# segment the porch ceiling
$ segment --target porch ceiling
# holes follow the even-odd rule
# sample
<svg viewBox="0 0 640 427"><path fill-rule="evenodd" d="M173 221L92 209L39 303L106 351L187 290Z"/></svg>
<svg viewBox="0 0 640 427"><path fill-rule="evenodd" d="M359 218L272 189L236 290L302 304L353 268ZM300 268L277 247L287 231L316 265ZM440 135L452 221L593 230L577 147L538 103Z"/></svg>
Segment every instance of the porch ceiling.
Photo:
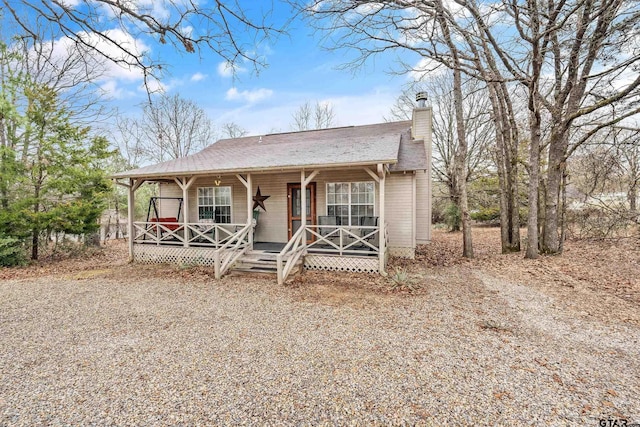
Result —
<svg viewBox="0 0 640 427"><path fill-rule="evenodd" d="M396 164L399 160L401 139L411 139L407 136L400 138L404 134L408 134L412 122L397 122L310 131L275 134L221 140L198 153L177 159L116 174L112 178L157 178L190 175L198 175L308 168L321 168L378 164L376 163Z"/></svg>

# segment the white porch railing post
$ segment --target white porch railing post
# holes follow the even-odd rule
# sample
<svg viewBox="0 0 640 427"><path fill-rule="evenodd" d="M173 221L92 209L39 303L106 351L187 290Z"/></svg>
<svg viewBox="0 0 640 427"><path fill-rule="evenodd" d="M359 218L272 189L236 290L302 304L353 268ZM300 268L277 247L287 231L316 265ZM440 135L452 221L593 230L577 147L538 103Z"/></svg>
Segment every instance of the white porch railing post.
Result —
<svg viewBox="0 0 640 427"><path fill-rule="evenodd" d="M174 180L182 190L183 200L182 212L183 214L183 246L187 247L191 245L189 245L188 221L189 217L189 190L191 186L195 181L196 177L186 177L181 180L178 178L174 178Z"/></svg>
<svg viewBox="0 0 640 427"><path fill-rule="evenodd" d="M188 191L191 180L189 179L182 188L183 196L183 237L184 235L183 244L184 247L189 247L188 218L189 220L189 191Z"/></svg>
<svg viewBox="0 0 640 427"><path fill-rule="evenodd" d="M246 224L250 226L253 220L253 209L252 182L252 178L250 173L247 173L246 178L242 177L240 174L236 174L237 179L244 185L246 189L247 209L247 219ZM251 228L249 232L248 239L249 250L253 250L253 238L254 228Z"/></svg>
<svg viewBox="0 0 640 427"><path fill-rule="evenodd" d="M300 198L301 208L300 217L301 227L306 230L306 179L305 172L303 168L301 171L301 193ZM304 241L306 244L306 231L304 233Z"/></svg>
<svg viewBox="0 0 640 427"><path fill-rule="evenodd" d="M247 185L247 224L251 224L253 220L253 209L252 200L253 202L252 193L252 178L250 173L247 173L246 179ZM254 232L254 227L249 231L248 238L249 250L253 250Z"/></svg>
<svg viewBox="0 0 640 427"><path fill-rule="evenodd" d="M128 225L129 243L129 262L134 262L134 240L135 236L134 221L135 197L135 181L131 178L128 187Z"/></svg>
<svg viewBox="0 0 640 427"><path fill-rule="evenodd" d="M216 280L221 278L221 266L220 249L217 249L214 253L214 270Z"/></svg>
<svg viewBox="0 0 640 427"><path fill-rule="evenodd" d="M277 281L278 285L282 285L284 281L283 276L283 263L282 254L278 254L276 257L276 261Z"/></svg>
<svg viewBox="0 0 640 427"><path fill-rule="evenodd" d="M385 190L386 172L383 164L378 164L379 188L379 239L379 271L381 275L386 275L385 267L386 268L385 262L386 246L385 238L384 240L386 227L385 216Z"/></svg>

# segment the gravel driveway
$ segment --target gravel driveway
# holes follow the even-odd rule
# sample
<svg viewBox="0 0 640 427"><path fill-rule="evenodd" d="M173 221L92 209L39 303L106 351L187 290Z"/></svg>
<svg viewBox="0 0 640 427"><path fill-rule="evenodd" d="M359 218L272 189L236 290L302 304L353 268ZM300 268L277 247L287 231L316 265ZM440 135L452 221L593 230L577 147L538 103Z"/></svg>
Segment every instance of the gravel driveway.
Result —
<svg viewBox="0 0 640 427"><path fill-rule="evenodd" d="M554 305L554 300L522 284L508 283L484 272L462 267L432 269L424 279L428 292L418 295L384 294L366 287L330 285L277 286L272 278L236 276L219 281L138 269L134 266L120 266L85 274L0 281L0 425L535 425L597 426L601 417L640 423L640 329L637 325L582 320Z"/></svg>

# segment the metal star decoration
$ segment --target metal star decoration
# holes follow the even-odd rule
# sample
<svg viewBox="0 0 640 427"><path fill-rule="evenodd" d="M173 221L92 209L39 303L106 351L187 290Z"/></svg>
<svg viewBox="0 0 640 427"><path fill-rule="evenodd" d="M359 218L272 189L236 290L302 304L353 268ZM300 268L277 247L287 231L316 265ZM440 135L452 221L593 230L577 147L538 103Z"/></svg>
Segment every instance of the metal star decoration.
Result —
<svg viewBox="0 0 640 427"><path fill-rule="evenodd" d="M258 186L256 194L253 198L253 203L254 201L253 207L254 211L257 207L261 207L266 213L266 207L265 209L264 201L270 197L270 195L265 195L264 197L261 193L260 188Z"/></svg>

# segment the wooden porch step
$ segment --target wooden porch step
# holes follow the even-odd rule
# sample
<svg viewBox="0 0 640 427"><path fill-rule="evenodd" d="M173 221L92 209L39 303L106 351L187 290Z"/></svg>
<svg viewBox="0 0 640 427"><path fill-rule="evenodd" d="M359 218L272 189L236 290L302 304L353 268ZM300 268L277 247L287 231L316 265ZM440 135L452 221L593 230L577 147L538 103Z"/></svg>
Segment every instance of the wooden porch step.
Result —
<svg viewBox="0 0 640 427"><path fill-rule="evenodd" d="M230 271L234 272L247 273L257 273L275 275L277 274L277 270L274 266L274 268L270 268L248 267L235 267Z"/></svg>
<svg viewBox="0 0 640 427"><path fill-rule="evenodd" d="M246 257L259 257L267 259L271 259L275 260L277 257L278 253L270 252L266 252L262 251L252 250L253 251L249 251L243 256Z"/></svg>
<svg viewBox="0 0 640 427"><path fill-rule="evenodd" d="M238 260L232 270L235 272L258 273L277 274L277 264L276 260L277 254L269 253L254 250L246 253Z"/></svg>
<svg viewBox="0 0 640 427"><path fill-rule="evenodd" d="M273 268L276 268L276 260L271 260L255 258L240 258L242 259L238 260L237 264L242 264L256 266L273 266Z"/></svg>
<svg viewBox="0 0 640 427"><path fill-rule="evenodd" d="M258 273L277 274L277 253L269 252L257 251L249 251L238 260L232 269L233 272ZM303 263L301 258L296 265L299 266Z"/></svg>

